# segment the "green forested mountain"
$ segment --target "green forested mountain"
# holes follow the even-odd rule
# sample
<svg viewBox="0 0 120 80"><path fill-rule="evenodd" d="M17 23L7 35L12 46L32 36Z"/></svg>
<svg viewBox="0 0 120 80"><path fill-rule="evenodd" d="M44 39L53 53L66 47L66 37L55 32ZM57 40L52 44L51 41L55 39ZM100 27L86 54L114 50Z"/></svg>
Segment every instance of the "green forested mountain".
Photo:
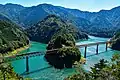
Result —
<svg viewBox="0 0 120 80"><path fill-rule="evenodd" d="M82 11L75 9L71 9L58 6L54 6L50 4L42 4L35 6L29 7L25 7L20 5L14 4L6 4L4 5L0 5L0 13L4 14L5 15L10 19L20 25L25 28L30 27L32 25L33 25L42 20L47 16L51 14L52 14L56 15L65 20L68 22L70 22L76 26L74 27L78 27L81 30L91 35L102 37L111 37L113 36L115 31L119 29L120 29L120 8L119 6L114 8L110 10L102 10L98 12L94 12Z"/></svg>
<svg viewBox="0 0 120 80"><path fill-rule="evenodd" d="M18 48L22 47L30 43L29 42L29 41L26 35L25 36L25 32L15 24L11 22L4 20L0 20L0 53L5 53L9 51L11 51Z"/></svg>
<svg viewBox="0 0 120 80"><path fill-rule="evenodd" d="M20 22L19 15L21 10L25 9L25 7L23 7L23 6L9 3L5 5L2 5L1 3L0 8L0 13L5 15L11 20L14 22L17 22L15 23L20 24Z"/></svg>
<svg viewBox="0 0 120 80"><path fill-rule="evenodd" d="M112 39L112 40L116 41L112 44L112 49L119 50L120 50L120 30L118 30Z"/></svg>
<svg viewBox="0 0 120 80"><path fill-rule="evenodd" d="M3 20L11 22L11 20L7 18L4 14L0 14L0 20Z"/></svg>
<svg viewBox="0 0 120 80"><path fill-rule="evenodd" d="M32 27L27 29L26 31L28 32L30 40L36 41L44 43L48 43L53 35L56 34L60 33L60 32L64 31L73 35L73 36L76 40L81 39L88 39L88 38L87 34L86 34L82 32L81 32L70 23L67 23L60 18L54 15L50 15L48 16L43 20L39 22L35 25Z"/></svg>

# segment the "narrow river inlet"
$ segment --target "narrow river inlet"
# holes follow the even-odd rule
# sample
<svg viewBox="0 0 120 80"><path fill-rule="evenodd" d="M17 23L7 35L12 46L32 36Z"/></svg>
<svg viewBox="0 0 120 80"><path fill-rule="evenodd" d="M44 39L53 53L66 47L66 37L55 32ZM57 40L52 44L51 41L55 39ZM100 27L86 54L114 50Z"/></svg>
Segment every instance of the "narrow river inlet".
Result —
<svg viewBox="0 0 120 80"><path fill-rule="evenodd" d="M45 60L44 57L44 55L41 56L33 57L32 56L29 60L30 70L30 74L26 75L24 75L24 74L26 70L26 63L25 59L17 60L12 62L12 65L16 73L17 73L23 76L28 78L32 78L34 80L59 80L63 79L62 80L66 77L75 73L76 73L76 69L75 68L67 69L66 68L61 70L57 69L56 69L48 64ZM100 59L104 59L110 61L111 58L113 54L118 53L120 53L119 51L115 51L115 50L108 49L108 50L106 53L105 46L106 45L100 45L99 48L99 53L100 54L96 55L96 46L94 46L88 47L87 52L86 64L84 65L83 66L84 69L88 71L90 71L90 67L91 67L95 64L99 62ZM20 54L23 54L27 52L42 51L46 50L46 44L42 44L37 42L31 42L31 45L29 49L27 50L23 50L25 51L20 52ZM108 40L108 38L101 38L92 36L88 36L91 38L88 40L84 41L80 41L75 44L84 44L98 42L103 42ZM83 57L84 55L84 48L80 48L80 50Z"/></svg>

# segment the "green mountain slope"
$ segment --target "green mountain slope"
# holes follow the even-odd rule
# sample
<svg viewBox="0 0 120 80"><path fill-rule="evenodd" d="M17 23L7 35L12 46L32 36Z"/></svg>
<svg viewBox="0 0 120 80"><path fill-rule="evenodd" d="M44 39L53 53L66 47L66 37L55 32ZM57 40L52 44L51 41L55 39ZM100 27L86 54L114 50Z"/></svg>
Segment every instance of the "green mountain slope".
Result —
<svg viewBox="0 0 120 80"><path fill-rule="evenodd" d="M0 53L5 53L9 51L11 51L18 48L22 47L30 43L29 42L29 41L27 37L21 28L20 28L15 24L11 22L3 20L0 20Z"/></svg>
<svg viewBox="0 0 120 80"><path fill-rule="evenodd" d="M54 6L50 4L42 4L35 6L29 7L25 7L20 5L14 4L9 4L1 5L0 3L0 13L5 14L11 20L23 27L26 28L30 27L38 22L42 20L47 16L53 14L57 16L58 16L64 20L73 24L78 28L86 33L88 33L90 35L101 37L112 37L117 30L120 29L120 16L119 18L120 12L120 6L114 8L110 10L102 10L98 12L94 12L82 11L76 9L72 9L66 8L59 6Z"/></svg>
<svg viewBox="0 0 120 80"><path fill-rule="evenodd" d="M48 16L43 20L39 22L35 25L32 27L27 29L26 31L28 32L30 40L36 41L44 43L48 43L53 35L58 33L62 31L66 31L67 33L71 33L76 40L81 39L88 39L88 36L84 33L80 32L78 29L71 25L71 23L67 23L60 18L54 15L50 15Z"/></svg>
<svg viewBox="0 0 120 80"><path fill-rule="evenodd" d="M120 50L120 30L118 30L112 39L112 40L116 41L112 44L112 49L116 50Z"/></svg>
<svg viewBox="0 0 120 80"><path fill-rule="evenodd" d="M5 15L0 13L0 20L3 20L11 22L12 21L8 19Z"/></svg>

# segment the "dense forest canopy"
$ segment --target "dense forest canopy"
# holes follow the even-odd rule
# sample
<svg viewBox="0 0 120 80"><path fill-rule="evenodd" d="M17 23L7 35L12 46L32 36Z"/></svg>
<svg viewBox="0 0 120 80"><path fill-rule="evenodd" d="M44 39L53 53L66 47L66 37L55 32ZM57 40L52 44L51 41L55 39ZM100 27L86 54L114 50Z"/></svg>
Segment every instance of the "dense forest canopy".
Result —
<svg viewBox="0 0 120 80"><path fill-rule="evenodd" d="M18 48L22 47L29 44L29 40L24 31L19 27L15 24L11 22L3 20L0 20L0 53L5 53L9 51L11 51Z"/></svg>
<svg viewBox="0 0 120 80"><path fill-rule="evenodd" d="M35 6L29 7L25 7L20 5L14 4L7 4L3 5L0 5L0 13L1 13L5 15L11 20L25 28L31 27L32 25L36 24L40 21L41 21L47 16L53 14L57 16L58 16L63 19L67 22L69 22L75 25L75 27L79 28L79 29L88 34L91 35L102 37L111 37L115 34L113 33L119 29L120 29L120 17L119 19L120 12L120 7L116 7L110 10L102 10L98 12L94 12L82 11L76 9L72 9L66 8L59 6L54 6L50 4L42 4Z"/></svg>
<svg viewBox="0 0 120 80"><path fill-rule="evenodd" d="M0 80L32 80L30 79L24 78L16 73L15 73L13 68L10 63L4 63L0 64Z"/></svg>
<svg viewBox="0 0 120 80"><path fill-rule="evenodd" d="M115 34L113 38L111 39L115 42L112 43L112 49L116 50L120 50L120 30L118 30Z"/></svg>
<svg viewBox="0 0 120 80"><path fill-rule="evenodd" d="M8 55L13 55L12 52L12 51L17 49L18 48L25 46L29 44L29 40L25 32L24 31L24 30L14 23L7 17L3 14L0 14L0 57L5 56L3 54L7 53L11 53ZM26 80L30 80L31 79L26 79L22 77L15 73L13 68L10 63L1 63L3 61L4 61L1 57L0 60L0 80L24 80L22 79Z"/></svg>
<svg viewBox="0 0 120 80"><path fill-rule="evenodd" d="M63 32L61 33L55 34L53 38L49 41L49 43L47 47L47 50L51 50L58 49L57 51L54 51L51 53L47 51L45 55L46 60L52 65L56 68L61 69L65 67L68 68L72 68L72 66L75 62L75 61L79 62L81 58L81 54L79 50L75 45L75 40L73 36L71 35L73 34Z"/></svg>
<svg viewBox="0 0 120 80"><path fill-rule="evenodd" d="M29 35L30 40L36 41L44 43L48 43L51 39L54 34L60 33L66 31L68 33L72 34L72 36L76 39L74 40L84 39L88 39L88 35L80 31L75 27L71 24L66 22L59 17L58 17L54 15L50 15L46 17L46 18L39 22L35 25L32 27L27 29L26 31L28 32L28 37Z"/></svg>
<svg viewBox="0 0 120 80"><path fill-rule="evenodd" d="M89 72L87 72L80 67L82 66L77 66L77 70L76 74L75 74L64 79L65 80L120 80L120 70L119 72L120 68L120 54L116 54L112 56L114 57L111 58L111 62L105 61L107 60L102 59L96 64L92 67L91 66L91 71Z"/></svg>

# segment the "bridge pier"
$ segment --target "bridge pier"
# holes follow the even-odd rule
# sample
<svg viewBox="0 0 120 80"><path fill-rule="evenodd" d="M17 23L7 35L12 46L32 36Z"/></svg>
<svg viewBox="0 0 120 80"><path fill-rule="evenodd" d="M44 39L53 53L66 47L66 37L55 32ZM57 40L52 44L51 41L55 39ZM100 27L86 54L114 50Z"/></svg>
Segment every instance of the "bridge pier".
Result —
<svg viewBox="0 0 120 80"><path fill-rule="evenodd" d="M29 58L30 57L26 56L26 72L28 75L29 71Z"/></svg>
<svg viewBox="0 0 120 80"><path fill-rule="evenodd" d="M114 41L110 42L112 41L108 41L104 42L99 42L86 44L77 45L78 48L85 48L84 54L84 58L86 58L87 51L87 47L92 46L96 46L97 44L96 51L96 55L98 55L99 51L99 45L101 44L105 44L106 47L105 48L106 51L108 51L108 44L112 43Z"/></svg>
<svg viewBox="0 0 120 80"><path fill-rule="evenodd" d="M99 48L99 44L97 44L96 53L97 56L98 54Z"/></svg>
<svg viewBox="0 0 120 80"><path fill-rule="evenodd" d="M86 58L87 48L87 46L85 46L85 49L84 58Z"/></svg>
<svg viewBox="0 0 120 80"><path fill-rule="evenodd" d="M106 43L106 50L107 52L108 44L108 43Z"/></svg>

